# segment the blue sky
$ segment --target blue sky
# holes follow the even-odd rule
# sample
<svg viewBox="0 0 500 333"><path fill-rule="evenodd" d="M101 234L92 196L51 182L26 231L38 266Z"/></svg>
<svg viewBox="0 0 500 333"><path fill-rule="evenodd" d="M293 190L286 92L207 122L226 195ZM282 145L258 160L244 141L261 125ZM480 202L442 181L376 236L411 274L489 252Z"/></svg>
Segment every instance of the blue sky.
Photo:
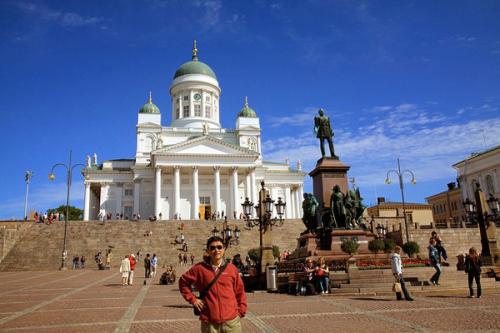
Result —
<svg viewBox="0 0 500 333"><path fill-rule="evenodd" d="M158 0L144 1L0 1L0 76L3 82L0 92L0 119L2 162L0 169L0 218L22 217L25 188L24 170L34 170L30 191L30 208L42 210L65 203L64 173L59 168L55 183L48 182L47 175L54 163L67 161L69 149L73 150L74 158L84 164L86 154L96 152L99 159L132 158L135 151L135 126L138 110L144 103L150 90L163 115L163 126L170 125L170 100L168 89L176 68L191 57L192 39L197 39L200 60L208 63L217 74L222 90L220 110L222 126L231 129L247 95L262 122L264 159L278 161L302 159L304 170L311 170L319 156L318 144L312 133L312 118L319 107L326 109L335 132L335 146L342 160L351 166L350 175L355 177L367 203L374 203L378 195L396 201L400 200L398 184L384 185L386 170L396 167L396 158L400 156L402 165L415 173L418 184L405 186L408 201L424 202L426 196L442 191L457 176L452 164L477 151L500 144L500 2L496 1L219 1ZM83 184L80 176L75 174L71 203L82 207ZM311 181L306 179L306 191L311 191Z"/></svg>

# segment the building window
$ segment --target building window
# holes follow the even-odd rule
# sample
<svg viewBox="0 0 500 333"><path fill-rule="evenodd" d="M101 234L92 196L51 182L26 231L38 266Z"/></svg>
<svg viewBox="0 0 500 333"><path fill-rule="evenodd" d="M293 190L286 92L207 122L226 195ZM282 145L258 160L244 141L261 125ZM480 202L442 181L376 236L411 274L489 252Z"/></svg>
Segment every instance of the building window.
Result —
<svg viewBox="0 0 500 333"><path fill-rule="evenodd" d="M133 196L133 189L125 189L124 194L126 196Z"/></svg>
<svg viewBox="0 0 500 333"><path fill-rule="evenodd" d="M203 205L210 205L210 197L208 196L201 196L200 198L199 196L200 202L200 204Z"/></svg>
<svg viewBox="0 0 500 333"><path fill-rule="evenodd" d="M210 102L210 96L207 95L205 99L207 101L205 102Z"/></svg>
<svg viewBox="0 0 500 333"><path fill-rule="evenodd" d="M176 116L175 114L176 119L180 118L180 109L178 106L176 109Z"/></svg>
<svg viewBox="0 0 500 333"><path fill-rule="evenodd" d="M211 118L211 106L205 106L205 117L207 118Z"/></svg>
<svg viewBox="0 0 500 333"><path fill-rule="evenodd" d="M186 101L190 100L189 99L189 96L185 95L187 96L183 96L183 100Z"/></svg>
<svg viewBox="0 0 500 333"><path fill-rule="evenodd" d="M190 112L190 108L187 104L186 106L183 106L183 117L189 117Z"/></svg>
<svg viewBox="0 0 500 333"><path fill-rule="evenodd" d="M194 112L196 117L201 117L201 105L199 104L195 104L194 107Z"/></svg>

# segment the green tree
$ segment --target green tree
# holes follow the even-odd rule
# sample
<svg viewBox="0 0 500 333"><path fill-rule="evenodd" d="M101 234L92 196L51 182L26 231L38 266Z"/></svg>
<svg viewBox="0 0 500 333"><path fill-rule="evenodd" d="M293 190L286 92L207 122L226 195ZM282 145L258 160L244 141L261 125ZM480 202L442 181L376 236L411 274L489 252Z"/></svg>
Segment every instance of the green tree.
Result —
<svg viewBox="0 0 500 333"><path fill-rule="evenodd" d="M384 240L385 246L385 252L388 253L392 252L394 249L396 245L396 243L393 239L389 238L387 238Z"/></svg>
<svg viewBox="0 0 500 333"><path fill-rule="evenodd" d="M260 252L259 248L253 248L248 251L248 254L253 261L256 262L260 262ZM273 245L272 249L273 255L274 258L278 258L280 255L280 251L278 246L274 245Z"/></svg>
<svg viewBox="0 0 500 333"><path fill-rule="evenodd" d="M355 239L344 239L342 242L341 247L342 251L350 255L354 254L358 249L360 245Z"/></svg>
<svg viewBox="0 0 500 333"><path fill-rule="evenodd" d="M420 251L420 249L418 243L411 241L410 241L402 245L402 247L403 251L408 254L409 257L413 257L413 255L419 253Z"/></svg>
<svg viewBox="0 0 500 333"><path fill-rule="evenodd" d="M69 220L82 220L83 218L83 212L84 211L79 208L73 206L69 206ZM47 210L47 214L49 214L59 212L59 214L61 214L65 215L66 213L66 205L62 205L58 207L50 209Z"/></svg>
<svg viewBox="0 0 500 333"><path fill-rule="evenodd" d="M383 240L381 239L374 239L370 241L369 240L368 247L371 252L377 253L385 250L385 244Z"/></svg>

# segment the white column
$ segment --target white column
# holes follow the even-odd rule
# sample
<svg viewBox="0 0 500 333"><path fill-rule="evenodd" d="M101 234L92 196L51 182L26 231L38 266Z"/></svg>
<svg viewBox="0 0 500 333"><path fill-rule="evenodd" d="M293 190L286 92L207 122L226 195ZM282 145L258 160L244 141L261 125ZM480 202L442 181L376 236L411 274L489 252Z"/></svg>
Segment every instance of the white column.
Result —
<svg viewBox="0 0 500 333"><path fill-rule="evenodd" d="M90 183L86 182L84 185L85 185L84 200L84 221L89 221L90 211Z"/></svg>
<svg viewBox="0 0 500 333"><path fill-rule="evenodd" d="M123 212L122 207L123 188L123 183L117 183L116 186L116 206L115 217L116 215L116 214L120 214Z"/></svg>
<svg viewBox="0 0 500 333"><path fill-rule="evenodd" d="M220 213L221 211L220 192L220 167L218 166L214 166L214 173L215 193L215 199L214 197L215 203L215 213ZM226 211L226 216L230 213Z"/></svg>
<svg viewBox="0 0 500 333"><path fill-rule="evenodd" d="M239 203L239 199L238 180L238 168L236 167L232 167L232 185L233 191L232 189L233 199L233 215L234 217L234 212L236 212L236 218L240 217L239 216L239 212L241 211Z"/></svg>
<svg viewBox="0 0 500 333"><path fill-rule="evenodd" d="M106 203L108 199L109 191L109 184L105 183L101 183L100 200L99 207L100 205L100 210L103 210L105 214L106 212L107 214L106 207Z"/></svg>
<svg viewBox="0 0 500 333"><path fill-rule="evenodd" d="M160 167L156 167L155 182L155 215L158 219L161 211L160 207L161 203L160 198L161 200L161 187L162 179L161 175L162 171Z"/></svg>
<svg viewBox="0 0 500 333"><path fill-rule="evenodd" d="M255 168L252 168L250 172L250 190L251 194L249 198L250 201L254 203L254 205L256 205L258 200L258 192L255 175ZM256 215L255 214L255 210L253 208L252 210L252 216Z"/></svg>
<svg viewBox="0 0 500 333"><path fill-rule="evenodd" d="M245 183L245 197L248 198L250 199L248 200L252 200L251 187L251 178L249 173L246 174Z"/></svg>
<svg viewBox="0 0 500 333"><path fill-rule="evenodd" d="M302 212L302 201L300 195L300 187L297 187L295 191L295 195L296 201L295 199L296 207L296 213L295 218L301 218Z"/></svg>
<svg viewBox="0 0 500 333"><path fill-rule="evenodd" d="M173 179L174 187L174 203L173 201L174 211L173 210L174 216L175 216L179 217L180 209L180 167L178 166L174 166L174 181Z"/></svg>
<svg viewBox="0 0 500 333"><path fill-rule="evenodd" d="M191 219L198 220L199 218L199 204L200 206L199 199L199 192L198 171L198 167L194 166L192 168L193 196L192 205L192 214Z"/></svg>
<svg viewBox="0 0 500 333"><path fill-rule="evenodd" d="M302 218L303 216L302 206L303 200L304 191L303 190L303 186L302 184L299 188L298 192L299 200L299 213L300 211L299 217Z"/></svg>
<svg viewBox="0 0 500 333"><path fill-rule="evenodd" d="M291 209L291 218L296 218L296 201L295 190L291 189L291 204L292 202Z"/></svg>
<svg viewBox="0 0 500 333"><path fill-rule="evenodd" d="M139 214L140 208L140 180L137 180L137 178L134 182L134 197L133 210L133 214Z"/></svg>
<svg viewBox="0 0 500 333"><path fill-rule="evenodd" d="M292 204L290 188L289 186L285 187L285 200L286 204L285 213L285 218L291 218L292 210Z"/></svg>

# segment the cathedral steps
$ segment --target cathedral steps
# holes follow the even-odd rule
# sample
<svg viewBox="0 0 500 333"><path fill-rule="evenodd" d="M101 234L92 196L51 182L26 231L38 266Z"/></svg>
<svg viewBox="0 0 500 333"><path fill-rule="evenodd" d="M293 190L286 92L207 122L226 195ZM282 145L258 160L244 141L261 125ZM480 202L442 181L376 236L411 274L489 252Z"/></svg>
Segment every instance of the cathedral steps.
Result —
<svg viewBox="0 0 500 333"><path fill-rule="evenodd" d="M158 221L154 222L144 221L136 222L111 220L102 225L98 222L69 221L67 229L67 249L68 253L67 268L71 267L73 257L84 255L87 260L86 267L95 268L94 257L99 250L104 255L106 249L111 248L112 252L111 269L117 268L125 255L141 250L143 258L146 253L157 253L160 267L178 262L181 245L174 244L175 236L181 233L180 226L184 224L183 232L188 246L188 262L191 254L195 254L195 260L199 261L206 246L206 239L212 235L212 230L216 225L218 230L222 230L222 222L192 221ZM0 264L0 271L25 270L54 270L60 267L64 232L64 222L55 222L51 225L37 224L32 223L31 227L27 229ZM303 229L303 224L299 219L285 221L283 227L273 229L273 243L279 247L281 251L286 249L291 250L296 247L296 238ZM242 220L228 222L231 229L237 224L241 232L239 243L227 249L226 256L231 257L238 253L245 257L249 249L259 247L258 229L246 230Z"/></svg>

